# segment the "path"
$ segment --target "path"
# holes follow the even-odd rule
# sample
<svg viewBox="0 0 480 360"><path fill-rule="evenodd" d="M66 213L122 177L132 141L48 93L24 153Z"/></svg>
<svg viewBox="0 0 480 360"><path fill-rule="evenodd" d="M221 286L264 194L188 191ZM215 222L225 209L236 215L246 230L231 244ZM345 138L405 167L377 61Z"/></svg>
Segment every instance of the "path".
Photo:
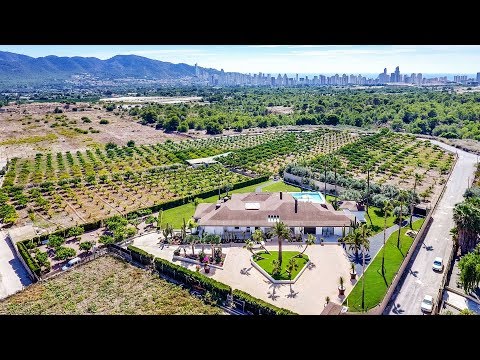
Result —
<svg viewBox="0 0 480 360"><path fill-rule="evenodd" d="M267 186L271 185L281 180L271 180L271 181L264 183L261 185L257 187L256 186L255 192L262 192L262 189Z"/></svg>
<svg viewBox="0 0 480 360"><path fill-rule="evenodd" d="M420 305L423 298L427 294L437 298L441 284L443 273L433 272L432 267L434 258L440 255L446 262L452 250L452 242L450 231L454 226L453 215L453 209L456 203L463 201L463 194L468 186L468 181L473 179L477 162L477 156L434 140L429 141L451 151L458 153L458 159L446 187L445 192L432 216L433 221L428 232L423 241L415 250L405 271L405 278L398 285L383 314L421 314Z"/></svg>
<svg viewBox="0 0 480 360"><path fill-rule="evenodd" d="M6 239L6 233L0 230L0 299L12 294L21 289L25 286L29 285L31 281L25 269L19 259L15 255L15 251L11 247L10 243Z"/></svg>
<svg viewBox="0 0 480 360"><path fill-rule="evenodd" d="M383 230L377 234L376 234L369 238L370 242L370 248L368 252L365 257L365 265L367 266L375 257L381 249L383 245ZM362 254L361 250L356 258L354 251L346 251L349 261L355 263L355 269L358 277L363 274L362 258ZM386 241L391 235L398 230L398 226L396 224L386 229ZM414 215L412 219L414 222L420 218ZM344 249L348 249L348 245L342 245ZM408 223L406 225L402 227L408 227Z"/></svg>

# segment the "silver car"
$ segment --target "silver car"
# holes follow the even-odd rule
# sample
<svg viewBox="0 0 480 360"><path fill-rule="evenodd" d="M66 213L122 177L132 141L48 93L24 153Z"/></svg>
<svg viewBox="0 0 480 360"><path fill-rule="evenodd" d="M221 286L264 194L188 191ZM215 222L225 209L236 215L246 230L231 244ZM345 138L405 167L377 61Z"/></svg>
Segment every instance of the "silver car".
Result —
<svg viewBox="0 0 480 360"><path fill-rule="evenodd" d="M421 309L423 312L430 313L433 311L433 297L429 295L425 295L424 299L422 301L421 305Z"/></svg>

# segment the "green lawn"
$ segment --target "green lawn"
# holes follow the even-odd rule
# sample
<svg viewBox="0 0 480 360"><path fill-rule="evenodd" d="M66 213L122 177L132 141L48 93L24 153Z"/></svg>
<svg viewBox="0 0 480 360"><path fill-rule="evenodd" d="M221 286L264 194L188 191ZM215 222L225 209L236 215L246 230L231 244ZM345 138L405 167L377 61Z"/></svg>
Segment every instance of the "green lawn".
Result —
<svg viewBox="0 0 480 360"><path fill-rule="evenodd" d="M262 191L265 192L278 192L282 191L289 192L300 192L301 189L298 187L287 184L286 185L283 181L279 181L279 182L274 183L263 188Z"/></svg>
<svg viewBox="0 0 480 360"><path fill-rule="evenodd" d="M164 227L167 223L172 225L174 229L180 229L183 224L183 218L187 221L192 217L195 211L195 206L193 200L192 202L169 209L164 211L162 217L162 227ZM266 181L261 183L252 185L234 190L229 193L239 193L254 192L257 187L268 182ZM215 203L218 199L218 194L210 197L200 200L201 203Z"/></svg>
<svg viewBox="0 0 480 360"><path fill-rule="evenodd" d="M273 260L278 259L278 251L270 251L270 254L263 251L256 253L263 258L260 260L254 260L259 265L276 280L290 280L290 279L286 270L289 260L296 255L300 253L297 251L282 251L282 267L280 275L272 276L273 265L272 264ZM296 261L299 266L297 270L292 272L292 280L296 277L298 273L305 265L308 261L308 256L303 253L302 258L296 258Z"/></svg>
<svg viewBox="0 0 480 360"><path fill-rule="evenodd" d="M384 223L384 215L382 210L373 206L369 206L368 213L369 216L366 215L366 219L368 224L371 225L372 230L374 234L379 233L377 232L383 231ZM395 222L395 217L393 214L388 217L387 218L387 228L393 226Z"/></svg>
<svg viewBox="0 0 480 360"><path fill-rule="evenodd" d="M364 275L365 279L365 303L366 311L379 304L383 299L387 291L388 287L391 283L395 274L401 265L404 258L414 239L404 234L409 230L408 226L401 229L401 251L396 247L397 241L398 231L394 233L388 238L385 249L385 278L381 275L382 252L381 249L367 269ZM354 312L361 311L362 279L361 277L345 301L350 311ZM413 223L413 229L418 230L422 225L425 219L419 219Z"/></svg>

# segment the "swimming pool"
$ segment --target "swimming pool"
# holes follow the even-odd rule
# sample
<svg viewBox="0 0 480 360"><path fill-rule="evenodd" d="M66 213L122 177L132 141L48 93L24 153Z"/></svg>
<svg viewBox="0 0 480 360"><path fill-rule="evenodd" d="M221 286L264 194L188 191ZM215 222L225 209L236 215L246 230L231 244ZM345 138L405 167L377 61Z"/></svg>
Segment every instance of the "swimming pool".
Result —
<svg viewBox="0 0 480 360"><path fill-rule="evenodd" d="M293 192L291 193L290 193L293 197L299 201L318 203L322 204L326 203L324 196L319 192Z"/></svg>

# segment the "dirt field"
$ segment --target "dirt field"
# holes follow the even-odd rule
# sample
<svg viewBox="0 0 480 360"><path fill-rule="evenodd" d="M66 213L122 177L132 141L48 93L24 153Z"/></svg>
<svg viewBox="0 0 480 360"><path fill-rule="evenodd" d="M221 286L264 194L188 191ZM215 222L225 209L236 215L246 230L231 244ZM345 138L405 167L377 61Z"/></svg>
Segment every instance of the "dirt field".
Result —
<svg viewBox="0 0 480 360"><path fill-rule="evenodd" d="M167 134L162 131L157 131L150 127L139 124L130 117L126 111L122 114L115 111L109 112L97 105L90 106L86 103L78 103L74 105L68 105L57 103L31 103L33 104L11 105L4 107L5 111L0 113L0 158L25 157L33 156L38 152L50 150L54 153L76 150L83 150L98 144L105 144L111 141L124 146L129 140L133 140L138 144L150 144L163 142L169 139L175 140L186 138L177 134ZM57 106L64 112L57 114L53 113ZM106 119L110 123L103 125L99 123L101 119ZM91 121L90 123L84 122L81 117L88 117ZM83 135L79 130L89 132ZM78 111L73 111L74 107Z"/></svg>
<svg viewBox="0 0 480 360"><path fill-rule="evenodd" d="M200 300L192 296L185 290L143 270L110 256L104 256L43 282L35 284L5 299L0 302L0 314L74 314L78 315L95 314L128 314L167 315L175 314L186 315L211 314L222 314L221 310L215 307L207 305Z"/></svg>

